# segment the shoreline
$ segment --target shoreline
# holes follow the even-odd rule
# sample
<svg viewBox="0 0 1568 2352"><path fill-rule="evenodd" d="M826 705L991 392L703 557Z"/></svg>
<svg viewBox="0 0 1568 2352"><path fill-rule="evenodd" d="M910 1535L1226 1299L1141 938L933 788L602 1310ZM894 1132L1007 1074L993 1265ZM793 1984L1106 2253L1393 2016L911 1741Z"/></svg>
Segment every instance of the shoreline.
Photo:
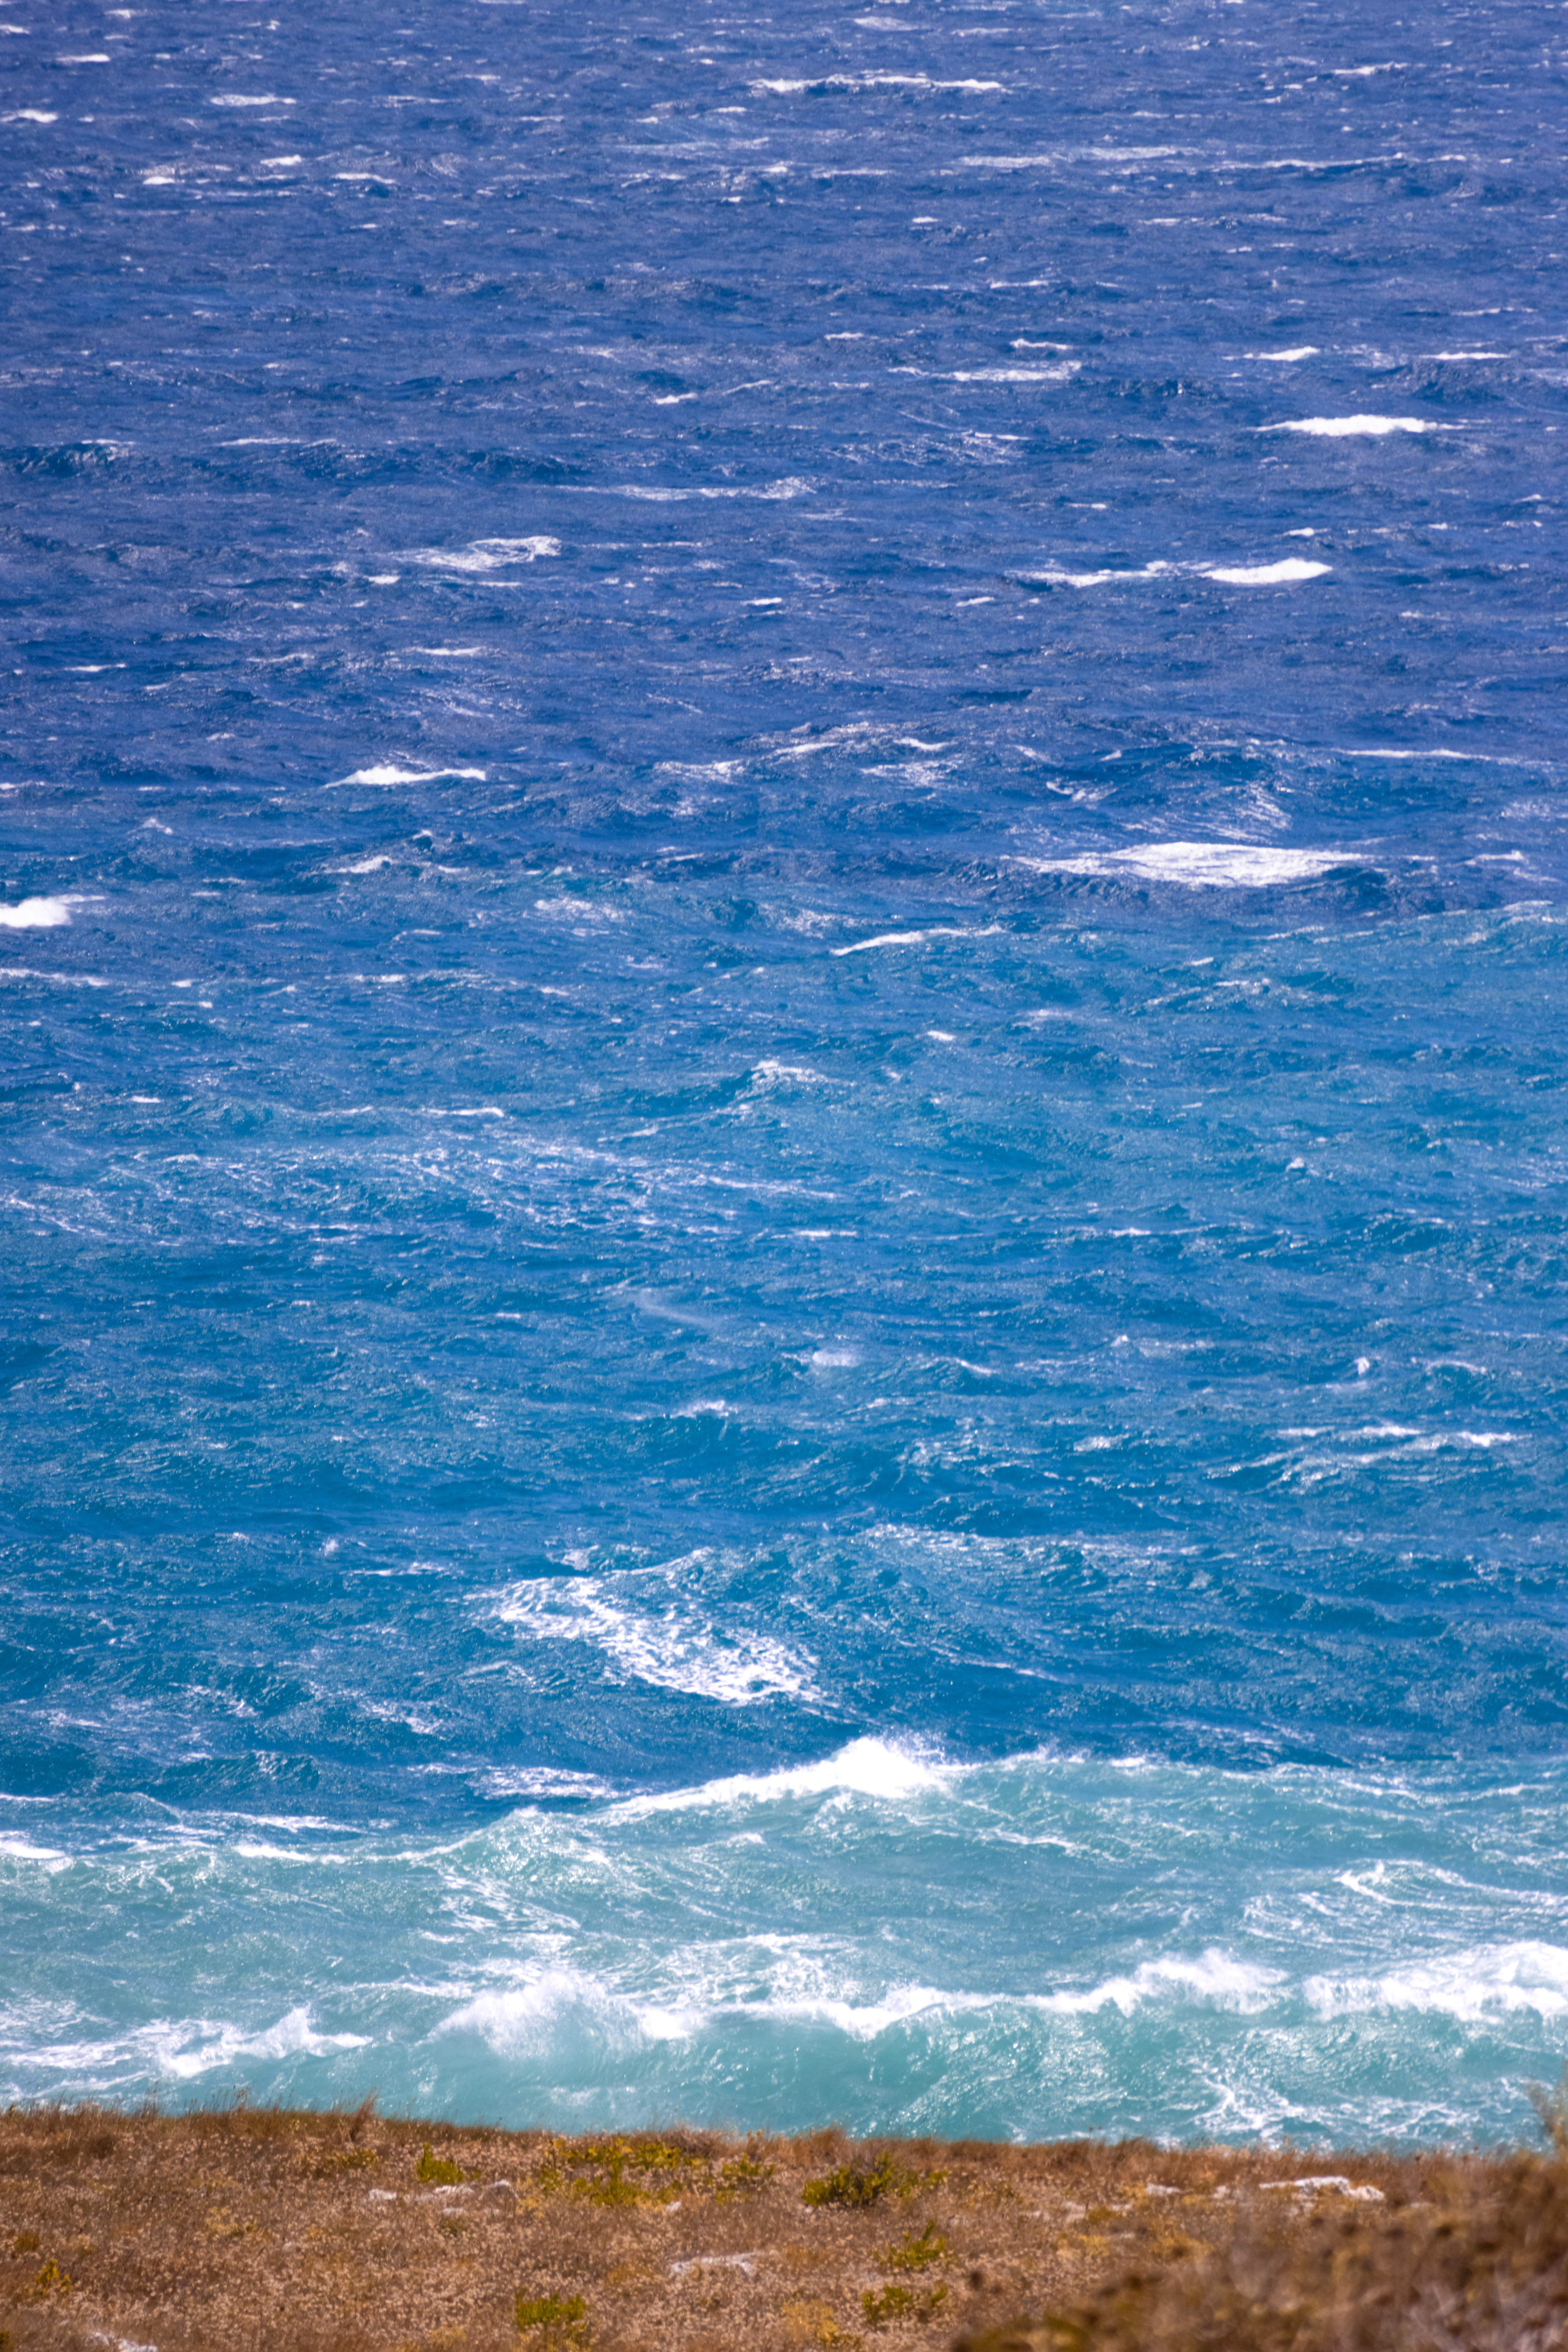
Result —
<svg viewBox="0 0 1568 2352"><path fill-rule="evenodd" d="M1163 2147L1152 2142L853 2140L835 2128L791 2137L668 2128L568 2137L354 2111L254 2105L168 2111L95 2105L10 2109L0 2116L0 2352L79 2352L106 2343L139 2352L795 2352L965 2346L969 2352L1293 2352L1441 2343L1505 2352L1568 2319L1568 2141L1548 2122L1551 2153Z"/></svg>

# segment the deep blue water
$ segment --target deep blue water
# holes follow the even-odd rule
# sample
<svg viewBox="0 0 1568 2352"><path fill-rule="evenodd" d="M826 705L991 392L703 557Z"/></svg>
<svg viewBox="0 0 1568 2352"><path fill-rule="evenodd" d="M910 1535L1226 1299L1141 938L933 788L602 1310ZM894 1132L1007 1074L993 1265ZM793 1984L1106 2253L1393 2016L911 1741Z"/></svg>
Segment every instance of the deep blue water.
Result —
<svg viewBox="0 0 1568 2352"><path fill-rule="evenodd" d="M889 0L866 13L586 5L19 7L2 32L5 707L0 752L4 1468L0 1504L0 2095L361 2095L458 2115L1011 2133L1510 2135L1568 2050L1563 1001L1568 872L1560 435L1568 425L1563 22L1542 8Z"/></svg>

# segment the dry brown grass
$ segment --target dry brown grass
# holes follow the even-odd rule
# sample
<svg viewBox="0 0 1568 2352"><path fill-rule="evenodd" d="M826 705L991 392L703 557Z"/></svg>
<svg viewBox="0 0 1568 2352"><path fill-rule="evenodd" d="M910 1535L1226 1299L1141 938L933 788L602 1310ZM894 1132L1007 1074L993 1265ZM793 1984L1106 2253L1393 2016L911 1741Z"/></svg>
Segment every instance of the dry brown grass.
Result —
<svg viewBox="0 0 1568 2352"><path fill-rule="evenodd" d="M1568 2162L1552 2158L1329 2156L1122 2144L851 2143L837 2132L742 2144L688 2130L573 2139L382 2118L372 2108L328 2114L244 2106L175 2116L76 2107L0 2116L0 2352L75 2352L122 2343L172 2352L1551 2352L1568 2344ZM1340 2187L1278 2187L1329 2173L1378 2195L1355 2198Z"/></svg>

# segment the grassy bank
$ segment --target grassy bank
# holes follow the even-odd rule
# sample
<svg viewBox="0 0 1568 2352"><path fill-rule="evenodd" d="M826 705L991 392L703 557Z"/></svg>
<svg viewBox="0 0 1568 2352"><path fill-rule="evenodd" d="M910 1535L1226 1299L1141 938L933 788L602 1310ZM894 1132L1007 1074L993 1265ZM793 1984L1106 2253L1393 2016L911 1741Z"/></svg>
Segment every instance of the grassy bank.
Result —
<svg viewBox="0 0 1568 2352"><path fill-rule="evenodd" d="M0 2348L27 2352L114 2345L177 2352L805 2352L812 2347L1016 2352L1550 2352L1568 2342L1568 2154L1494 2158L1157 2148L1150 2144L850 2143L836 2133L740 2143L697 2132L575 2138L243 2105L179 2116L83 2108L0 2116Z"/></svg>

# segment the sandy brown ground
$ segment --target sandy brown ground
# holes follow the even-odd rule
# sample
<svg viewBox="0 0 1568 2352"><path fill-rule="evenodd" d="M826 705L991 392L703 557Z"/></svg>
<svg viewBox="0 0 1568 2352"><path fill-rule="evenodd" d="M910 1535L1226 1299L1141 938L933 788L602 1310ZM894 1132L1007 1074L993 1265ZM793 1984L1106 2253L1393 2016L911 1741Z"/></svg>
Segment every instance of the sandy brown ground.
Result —
<svg viewBox="0 0 1568 2352"><path fill-rule="evenodd" d="M808 2347L975 2347L975 2352L1154 2352L1166 2346L1323 2351L1547 2352L1568 2344L1568 2163L1546 2158L1331 2156L1070 2143L1033 2147L847 2142L838 2133L740 2143L690 2131L592 2140L246 2106L179 2116L13 2109L0 2118L0 2352L113 2346L186 2352L802 2352Z"/></svg>

